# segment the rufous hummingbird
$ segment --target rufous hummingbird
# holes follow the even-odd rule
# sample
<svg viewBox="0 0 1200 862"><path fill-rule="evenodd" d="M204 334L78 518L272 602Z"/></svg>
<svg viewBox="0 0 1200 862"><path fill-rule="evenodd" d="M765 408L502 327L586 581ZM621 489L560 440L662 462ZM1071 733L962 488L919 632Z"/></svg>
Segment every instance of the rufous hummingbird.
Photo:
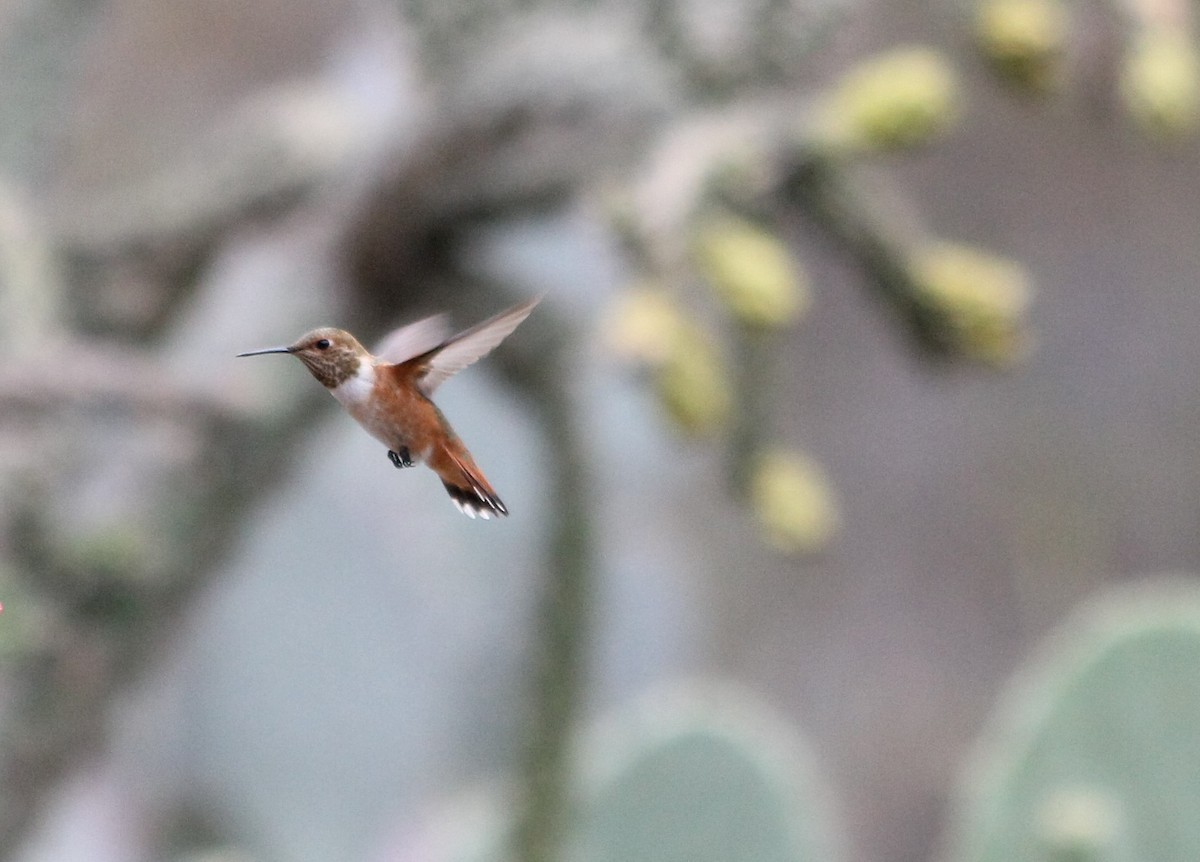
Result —
<svg viewBox="0 0 1200 862"><path fill-rule="evenodd" d="M377 355L371 355L352 334L336 328L321 328L308 332L291 345L246 352L237 356L284 353L296 356L366 431L388 447L388 455L395 468L409 467L424 461L441 479L454 504L471 518L508 515L507 509L431 397L442 382L489 353L520 324L540 301L539 297L512 308L451 337L444 338L444 315L433 316L397 329L384 339Z"/></svg>

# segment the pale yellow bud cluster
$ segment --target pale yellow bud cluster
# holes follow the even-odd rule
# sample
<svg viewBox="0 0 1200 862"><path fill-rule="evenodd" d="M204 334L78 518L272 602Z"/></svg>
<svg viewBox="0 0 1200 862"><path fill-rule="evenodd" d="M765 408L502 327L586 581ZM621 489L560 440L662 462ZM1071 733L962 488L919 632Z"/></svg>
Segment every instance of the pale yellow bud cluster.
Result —
<svg viewBox="0 0 1200 862"><path fill-rule="evenodd" d="M604 331L606 345L618 358L631 362L654 366L664 364L671 351L678 331L683 325L682 313L661 286L646 281L622 292L613 303L608 314Z"/></svg>
<svg viewBox="0 0 1200 862"><path fill-rule="evenodd" d="M1162 138L1175 138L1192 131L1200 118L1200 60L1191 34L1182 28L1162 26L1147 29L1134 39L1125 58L1120 80L1120 91L1127 110L1147 132Z"/></svg>
<svg viewBox="0 0 1200 862"><path fill-rule="evenodd" d="M995 365L1006 365L1020 358L1027 347L1025 317L1030 299L1029 281L1024 269L1018 264L969 246L941 243L928 247L916 254L909 267L917 290L916 299L930 307L942 317L946 333L954 347L966 356Z"/></svg>
<svg viewBox="0 0 1200 862"><path fill-rule="evenodd" d="M858 150L885 151L906 149L922 145L951 126L959 114L959 85L954 71L938 52L921 46L892 51L867 61L847 73L826 102L823 120L824 133L829 143Z"/></svg>
<svg viewBox="0 0 1200 862"><path fill-rule="evenodd" d="M707 436L721 430L731 410L732 394L729 375L714 338L677 306L663 289L648 285L643 285L629 290L617 300L609 317L606 336L607 344L622 358L648 366L653 374L657 393L665 409L680 430L691 436Z"/></svg>
<svg viewBox="0 0 1200 862"><path fill-rule="evenodd" d="M719 350L711 335L693 321L686 321L677 332L666 360L657 369L656 384L662 402L668 413L683 432L695 436L709 436L721 430L727 422L733 403L731 381Z"/></svg>
<svg viewBox="0 0 1200 862"><path fill-rule="evenodd" d="M694 252L697 268L719 298L739 321L749 326L765 329L781 328L793 324L806 309L810 300L808 281L802 269L782 240L758 224L731 216L710 218L697 230L694 242Z"/></svg>
<svg viewBox="0 0 1200 862"><path fill-rule="evenodd" d="M819 467L807 457L794 451L776 450L763 453L757 460L750 480L749 493L752 508L768 541L784 553L810 553L826 546L839 527L839 517L830 487Z"/></svg>
<svg viewBox="0 0 1200 862"><path fill-rule="evenodd" d="M1044 91L1051 88L1057 81L1067 35L1068 17L1061 0L985 0L977 6L975 25L976 38L982 50L998 71L1015 84L1029 90Z"/></svg>

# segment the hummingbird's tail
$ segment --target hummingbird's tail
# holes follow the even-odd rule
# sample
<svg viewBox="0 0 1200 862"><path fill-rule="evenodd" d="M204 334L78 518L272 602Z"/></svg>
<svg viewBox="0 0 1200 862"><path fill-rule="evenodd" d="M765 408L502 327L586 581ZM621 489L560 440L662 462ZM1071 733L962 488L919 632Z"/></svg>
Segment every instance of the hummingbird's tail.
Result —
<svg viewBox="0 0 1200 862"><path fill-rule="evenodd" d="M486 520L493 516L500 517L509 514L507 509L461 442L455 439L439 447L429 458L428 463L441 478L446 489L456 507L471 518L480 517Z"/></svg>

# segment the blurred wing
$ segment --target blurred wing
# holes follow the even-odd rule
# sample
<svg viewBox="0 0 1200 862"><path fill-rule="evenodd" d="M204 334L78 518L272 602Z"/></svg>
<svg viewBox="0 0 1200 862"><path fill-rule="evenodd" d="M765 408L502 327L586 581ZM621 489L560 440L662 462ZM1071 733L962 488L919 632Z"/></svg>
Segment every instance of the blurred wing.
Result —
<svg viewBox="0 0 1200 862"><path fill-rule="evenodd" d="M446 340L449 330L446 314L437 314L395 329L384 338L374 353L383 362L398 364L431 351Z"/></svg>
<svg viewBox="0 0 1200 862"><path fill-rule="evenodd" d="M420 368L418 372L419 385L426 395L430 395L444 381L484 356L497 346L525 320L542 298L537 297L491 318L447 340L440 345L413 360Z"/></svg>

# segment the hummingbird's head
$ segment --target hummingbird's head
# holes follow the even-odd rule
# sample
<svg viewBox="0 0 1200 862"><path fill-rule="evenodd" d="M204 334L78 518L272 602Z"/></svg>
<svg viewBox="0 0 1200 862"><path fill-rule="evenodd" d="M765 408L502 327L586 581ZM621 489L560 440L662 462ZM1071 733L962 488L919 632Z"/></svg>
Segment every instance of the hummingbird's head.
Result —
<svg viewBox="0 0 1200 862"><path fill-rule="evenodd" d="M328 388L335 388L356 373L362 363L370 360L370 355L351 334L343 330L325 327L308 332L291 345L246 352L237 356L249 356L273 353L287 353L295 356L302 361L315 378Z"/></svg>

